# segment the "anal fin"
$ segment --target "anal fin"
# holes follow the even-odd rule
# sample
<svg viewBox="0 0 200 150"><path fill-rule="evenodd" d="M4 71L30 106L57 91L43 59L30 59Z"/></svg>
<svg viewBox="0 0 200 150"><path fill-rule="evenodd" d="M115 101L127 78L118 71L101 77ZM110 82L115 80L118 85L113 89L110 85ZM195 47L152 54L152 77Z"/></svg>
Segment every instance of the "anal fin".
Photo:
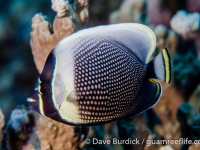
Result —
<svg viewBox="0 0 200 150"><path fill-rule="evenodd" d="M142 112L147 110L154 106L158 101L159 100L161 95L162 95L162 87L159 82L156 81L152 79L149 80L146 80L144 83L142 88L138 96L138 97L137 101L138 99L137 105L135 109L132 113L131 116L132 114L132 116L137 114L142 113Z"/></svg>

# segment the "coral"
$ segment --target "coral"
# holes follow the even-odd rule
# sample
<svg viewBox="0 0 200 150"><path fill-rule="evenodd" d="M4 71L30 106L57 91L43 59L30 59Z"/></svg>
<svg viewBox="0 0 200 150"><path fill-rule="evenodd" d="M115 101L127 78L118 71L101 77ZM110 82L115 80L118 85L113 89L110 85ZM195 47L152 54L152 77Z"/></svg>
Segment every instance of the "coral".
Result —
<svg viewBox="0 0 200 150"><path fill-rule="evenodd" d="M9 113L10 109L17 105L25 102L25 98L32 88L35 81L36 73L35 66L31 59L32 55L27 50L29 47L28 40L30 18L32 14L40 10L46 14L51 18L52 10L48 8L50 1L38 1L14 0L12 1L4 1L4 5L1 5L0 24L1 51L0 58L0 100L0 104L6 116ZM178 137L180 134L179 124L175 121L176 117L175 115L178 107L182 101L186 100L192 92L198 82L199 70L197 58L197 54L193 53L194 47L189 45L190 49L182 54L179 52L175 59L175 73L174 77L175 83L171 85L164 85L163 92L161 99L154 108L162 121L162 126L156 127L156 131L163 135L167 140L171 137ZM46 57L59 40L63 36L70 34L79 29L86 22L87 18L87 7L83 7L86 11L81 13L74 9L75 4L79 3L76 1L56 1L52 1L52 7L57 13L53 24L48 23L43 15L39 14L33 18L33 29L34 27L32 43L34 58L41 73ZM47 133L52 135L56 133L45 129L45 134L39 134L47 124L54 124L55 122L39 116L38 121L39 127L33 128L33 132L30 136L29 140L23 145L23 149L31 150L36 149L45 149L45 145L47 145L46 150L51 143L47 143L48 141L53 142L53 139L44 139L44 143L39 139ZM100 0L102 1L91 1L92 4L90 8L93 18L89 24L93 26L99 24L106 24L108 15L112 11L116 9L116 3L122 2L122 0L112 1ZM159 50L166 46L174 55L178 51L183 51L184 45L180 48L174 48L177 46L174 38L174 31L158 26L159 28L153 30L156 32L158 43L157 47ZM159 1L171 2L174 0L148 0L147 3L152 6L152 12L154 13L149 14L155 24L163 22L168 26L171 16L170 11L165 8L161 8L154 2ZM107 136L107 129L103 127L94 127L93 132L95 132L94 137L108 139L112 139L114 134L117 134L117 128L115 123L112 124L109 128L115 130ZM127 8L123 7L125 15L121 15L121 20L131 20L131 15L137 23L140 18L140 14L130 15L126 18L127 15L126 10L131 10L129 6ZM192 138L196 140L199 136L198 122L194 120L191 126L193 135ZM66 143L69 143L69 140L75 141L74 138L80 138L75 147L81 147L82 142L81 137L86 135L81 133L76 137L71 136ZM194 105L200 113L200 102L199 87L196 97L194 97ZM187 0L193 8L199 8L200 4L199 0ZM70 134L76 135L76 128L65 125L59 125L68 129L66 131L70 130ZM200 149L199 145L191 145L188 150L198 150ZM1 120L3 118L0 114L0 130L4 124ZM103 145L109 147L109 149L122 149L121 147L116 148L110 147L112 145ZM54 142L59 143L57 139L61 139L60 135L56 137ZM177 42L182 44L186 43L183 39ZM181 94L178 89L186 89ZM160 146L156 148L152 148L152 150L158 150ZM102 147L96 145L95 149ZM135 14L139 9L134 9ZM156 117L153 116L149 119L151 120ZM144 14L144 18L149 17ZM185 97L183 93L188 93ZM179 2L184 3L183 1L179 0ZM65 133L67 137L69 133ZM150 145L154 147L158 145ZM43 122L42 120L47 121L49 122ZM191 11L191 9L187 9L186 10ZM56 124L55 127L60 126ZM126 131L130 129L129 126ZM65 23L64 27L61 26ZM80 21L83 20L83 24ZM173 34L167 34L172 32Z"/></svg>
<svg viewBox="0 0 200 150"><path fill-rule="evenodd" d="M196 116L198 117L195 117L191 124L192 135L192 139L195 140L200 140L200 115Z"/></svg>
<svg viewBox="0 0 200 150"><path fill-rule="evenodd" d="M164 124L158 125L155 126L155 133L156 131L158 135L162 137L162 139L169 140L178 140L181 136L180 130L180 126L178 122L176 121L177 122L173 122L169 121L169 122ZM180 149L181 145L177 144L172 144L171 147L172 145L173 149Z"/></svg>
<svg viewBox="0 0 200 150"><path fill-rule="evenodd" d="M158 150L175 150L169 145L164 146L160 147L160 149Z"/></svg>
<svg viewBox="0 0 200 150"><path fill-rule="evenodd" d="M90 140L90 141L94 140L92 139L95 138L99 140L104 140L105 138L105 133L106 135L104 125L97 125L99 126L95 126L91 127L90 131L90 135L89 133L88 137ZM93 144L93 142L88 143L90 144L86 144L85 149L86 150L109 150L108 146L105 144Z"/></svg>
<svg viewBox="0 0 200 150"><path fill-rule="evenodd" d="M155 141L160 140L161 140L160 136L159 136L155 134L149 134L149 136L147 138L146 144L144 148L144 150L159 150L159 148L163 145L159 144L152 144L152 140L157 140Z"/></svg>
<svg viewBox="0 0 200 150"><path fill-rule="evenodd" d="M157 125L155 126L155 130L163 139L168 140L177 140L179 139L181 135L180 134L180 126L178 122L169 122L161 125ZM170 145L175 149L179 149L181 145L176 144L172 144L174 145Z"/></svg>
<svg viewBox="0 0 200 150"><path fill-rule="evenodd" d="M165 47L173 50L171 50L173 65L172 64L173 74L173 79L171 84L169 85L162 83L163 89L163 94L159 102L154 107L154 109L158 115L162 122L162 125L157 125L155 129L157 133L165 139L177 139L181 137L186 137L192 139L191 130L191 123L194 118L196 114L192 107L184 103L180 104L185 101L188 101L190 96L193 92L199 83L200 82L199 78L198 78L200 74L199 70L200 68L199 61L197 57L197 49L194 40L197 36L192 33L198 30L197 24L190 24L193 20L194 22L200 19L194 20L191 18L199 15L195 14L195 15L188 17L189 15L185 18L189 23L185 25L180 18L173 18L171 22L176 27L172 28L174 30L169 30L165 27L161 25L156 26L154 30L156 34L158 42L157 49L159 50ZM178 31L183 31L185 30L189 32L183 34L189 34L187 37ZM169 31L173 33L170 38L172 39L169 43L168 39ZM175 149L180 149L180 145L171 145ZM182 148L186 148L190 145L183 145ZM179 25L184 25L181 27L177 26ZM190 36L190 33L192 34L195 36ZM176 114L178 110L178 115ZM177 117L179 122L177 122Z"/></svg>
<svg viewBox="0 0 200 150"><path fill-rule="evenodd" d="M197 46L196 48L195 38L197 38L198 31L199 29L200 15L197 13L190 14L185 11L178 11L176 15L172 18L170 23L171 23L172 28L177 34L178 43L177 45L176 52L173 57L173 66L174 80L174 84L179 91L185 98L185 100L188 100L191 95L194 91L200 82L199 78L198 78L200 74L200 67L198 57Z"/></svg>
<svg viewBox="0 0 200 150"><path fill-rule="evenodd" d="M113 24L113 23L130 22L136 22L145 24L149 24L149 19L146 13L146 0L127 0L123 2L119 10L115 11L114 12L110 14L109 21L109 23Z"/></svg>
<svg viewBox="0 0 200 150"><path fill-rule="evenodd" d="M155 126L155 131L165 139L167 140L174 139L178 139L180 136L180 134L176 134L181 132L179 130L180 126L178 122L171 123L173 122L170 122L162 125L159 125Z"/></svg>
<svg viewBox="0 0 200 150"><path fill-rule="evenodd" d="M87 7L88 5L88 1L86 0L76 0L72 2L71 1L59 0L52 0L52 8L57 12L57 16L55 18L53 23L53 27L47 20L46 22L46 17L41 14L37 14L33 17L32 21L31 44L32 52L36 66L40 74L42 72L46 59L49 54L56 44L63 38L73 33L77 30L84 26L86 24L88 17L88 11Z"/></svg>
<svg viewBox="0 0 200 150"><path fill-rule="evenodd" d="M186 10L189 10L191 12L200 12L200 1L196 0L188 0L187 3L188 9Z"/></svg>
<svg viewBox="0 0 200 150"><path fill-rule="evenodd" d="M171 21L172 30L167 29L164 25L159 25L154 28L155 33L157 37L157 49L160 51L162 48L166 47L171 51L173 64L173 79L171 84L169 85L162 83L163 89L163 94L159 102L154 107L154 109L158 115L162 122L162 125L157 125L155 129L157 133L165 139L177 139L183 136L190 138L193 136L186 134L191 132L191 122L195 115L195 114L191 115L192 109L186 109L184 104L180 105L183 101L188 101L190 96L198 85L200 81L198 77L200 76L199 67L199 61L197 57L197 48L194 41L197 35L199 28L198 24L199 20L199 14L195 13L193 14L189 14L184 12L182 18L180 17L181 15L176 14ZM180 149L180 145L172 145L174 149ZM183 113L185 109L191 112ZM189 145L183 145L183 148L187 148ZM177 122L177 117L181 125ZM188 124L183 121L189 122ZM178 116L176 115L178 110ZM180 118L183 117L185 116L185 118Z"/></svg>
<svg viewBox="0 0 200 150"><path fill-rule="evenodd" d="M197 112L200 113L200 84L199 84L191 96L190 95L189 101L194 107Z"/></svg>
<svg viewBox="0 0 200 150"><path fill-rule="evenodd" d="M172 55L173 54L175 53L177 48L178 40L176 36L175 32L169 29L163 25L157 25L154 29L155 35L156 33L157 42L156 47L159 52L164 48L168 48L168 49Z"/></svg>
<svg viewBox="0 0 200 150"><path fill-rule="evenodd" d="M1 143L3 138L2 129L3 128L5 123L4 116L4 115L1 109L0 110L0 150L1 148Z"/></svg>
<svg viewBox="0 0 200 150"><path fill-rule="evenodd" d="M42 116L37 113L27 109L24 107L18 107L17 109L13 110L9 121L7 125L7 141L8 149L11 150L34 150L38 149L45 150L77 150L82 149L85 143L85 139L86 139L89 128L87 127L82 127L76 126L78 127L71 126L61 123L55 121L51 119L44 116Z"/></svg>
<svg viewBox="0 0 200 150"><path fill-rule="evenodd" d="M174 81L175 85L184 96L185 100L188 100L191 95L194 91L200 82L199 76L200 74L200 60L198 60L197 55L197 50L194 41L189 42L183 41L178 46L178 50L176 54L174 55L173 60L173 65Z"/></svg>
<svg viewBox="0 0 200 150"><path fill-rule="evenodd" d="M154 131L155 126L161 124L162 123L160 119L153 109L150 109L146 111L147 116L149 119L148 120L148 124L147 124L152 134L156 133Z"/></svg>
<svg viewBox="0 0 200 150"><path fill-rule="evenodd" d="M199 24L200 20L200 15L197 13L193 13L191 14L185 11L181 10L174 15L170 22L170 24L173 30L179 34L184 40L193 40L197 37L199 28L200 28Z"/></svg>
<svg viewBox="0 0 200 150"><path fill-rule="evenodd" d="M176 116L177 110L182 102L184 101L184 97L178 90L174 84L173 80L172 83L168 84L165 83L160 81L161 85L162 83L163 92L161 97L157 104L154 107L154 109L156 113L161 120L162 123L164 124L169 122L173 122L173 123L177 121L177 114Z"/></svg>
<svg viewBox="0 0 200 150"><path fill-rule="evenodd" d="M37 122L37 129L35 130L36 134L32 137L32 141L30 141L30 143L28 147L32 147L35 149L37 149L38 145L40 146L41 150L75 150L82 149L85 143L85 139L86 139L89 128L87 127L82 127L78 126L76 127L57 122L51 119L44 116L38 115L40 114L35 113ZM37 138L37 136L39 140L37 143L35 142Z"/></svg>
<svg viewBox="0 0 200 150"><path fill-rule="evenodd" d="M186 137L187 137L191 139L192 135L191 136L192 132L188 132L190 129L191 131L191 126L194 119L197 115L197 113L194 108L190 103L186 102L185 102L181 104L178 110L177 115L178 120L180 123L182 131L183 136Z"/></svg>
<svg viewBox="0 0 200 150"><path fill-rule="evenodd" d="M187 149L190 150L199 150L200 148L200 144L193 144Z"/></svg>
<svg viewBox="0 0 200 150"><path fill-rule="evenodd" d="M57 11L57 16L59 17L63 17L67 16L69 9L68 5L68 1L62 0L52 0L52 8L56 13Z"/></svg>
<svg viewBox="0 0 200 150"><path fill-rule="evenodd" d="M147 126L147 119L145 114L135 115L132 119L122 119L117 122L118 130L118 132L120 140L127 140L128 138L135 139L137 138L138 140L143 141L143 139L145 139L143 143L137 144L122 144L123 148L126 150L133 150L131 149L143 150L145 146L146 141L149 134L149 130Z"/></svg>
<svg viewBox="0 0 200 150"><path fill-rule="evenodd" d="M52 0L52 9L57 12L57 16L60 17L69 17L68 15L70 14L72 18L75 22L77 27L79 28L83 27L83 26L87 20L88 16L88 11L87 7L88 5L88 0L76 0L72 1L66 0Z"/></svg>
<svg viewBox="0 0 200 150"><path fill-rule="evenodd" d="M162 82L163 92L161 97L157 104L154 107L154 109L156 113L160 119L161 120L161 124L156 125L154 129L156 133L162 137L164 139L173 139L175 140L180 138L181 134L180 126L178 121L177 120L177 111L181 103L183 103L184 99L183 95L179 92L172 81L172 83L171 84L167 84ZM180 145L173 144L175 145L172 145L174 149L179 149L180 147Z"/></svg>
<svg viewBox="0 0 200 150"><path fill-rule="evenodd" d="M171 18L172 14L171 10L169 8L166 4L162 4L168 0L147 0L147 12L150 18L150 23L154 25L162 24L168 27L169 27L169 22Z"/></svg>
<svg viewBox="0 0 200 150"><path fill-rule="evenodd" d="M199 7L200 2L197 0L175 0L177 1L171 0L148 0L147 3L147 11L151 21L151 23L155 25L162 24L168 27L170 27L170 21L172 17L177 11L182 10L187 10L190 12L199 12L200 10L200 5Z"/></svg>
<svg viewBox="0 0 200 150"><path fill-rule="evenodd" d="M55 45L63 38L73 33L77 30L84 26L87 21L88 15L88 10L87 8L88 4L88 0L76 0L72 1L62 0L52 0L52 9L58 13L54 20L53 27L47 20L46 22L46 17L41 14L37 14L33 17L32 22L31 42L32 52L34 59L35 63L39 73L41 73L47 57ZM24 146L24 149L31 150L38 148L42 150L75 150L82 149L85 143L84 140L86 139L89 128L88 127L72 126L57 122L47 117L39 115L40 114L35 113L35 116L37 124L35 131L35 134L31 138L28 144Z"/></svg>
<svg viewBox="0 0 200 150"><path fill-rule="evenodd" d="M21 150L23 147L23 145L27 144L30 138L32 133L33 133L33 128L35 124L34 116L32 112L32 111L26 109L26 108L22 106L13 110L9 120L7 124L7 145L9 150Z"/></svg>
<svg viewBox="0 0 200 150"><path fill-rule="evenodd" d="M193 139L192 136L193 138L192 131L192 123L194 119L197 115L197 113L194 108L190 103L186 102L185 102L181 104L178 110L177 115L178 120L180 124L182 135L181 137L184 138L189 138L187 139L191 140ZM188 144L184 144L183 146L182 144L182 148L186 148L185 149L189 147L189 145Z"/></svg>

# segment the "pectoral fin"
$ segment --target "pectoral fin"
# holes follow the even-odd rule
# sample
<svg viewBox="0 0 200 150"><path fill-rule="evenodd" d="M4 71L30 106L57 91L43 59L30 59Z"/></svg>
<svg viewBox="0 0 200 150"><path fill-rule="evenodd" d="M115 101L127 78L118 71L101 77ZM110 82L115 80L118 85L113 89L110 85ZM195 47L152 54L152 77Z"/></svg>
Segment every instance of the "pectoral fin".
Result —
<svg viewBox="0 0 200 150"><path fill-rule="evenodd" d="M67 101L72 102L76 102L77 101L77 97L75 91L73 89L68 96L67 99Z"/></svg>

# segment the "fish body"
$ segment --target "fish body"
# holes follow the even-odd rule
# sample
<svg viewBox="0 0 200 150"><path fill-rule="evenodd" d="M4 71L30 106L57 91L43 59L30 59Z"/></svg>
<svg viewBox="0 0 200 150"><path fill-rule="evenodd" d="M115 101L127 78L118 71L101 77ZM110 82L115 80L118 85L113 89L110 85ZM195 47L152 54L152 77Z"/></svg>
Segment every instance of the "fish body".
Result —
<svg viewBox="0 0 200 150"><path fill-rule="evenodd" d="M129 118L150 108L158 101L161 95L162 91L161 85L155 79L160 79L168 83L170 82L171 76L170 56L165 48L155 59L151 60L156 44L156 39L152 30L144 25L133 23L121 24L102 26L82 30L63 39L58 44L49 55L47 59L42 73L35 88L35 92L28 100L30 106L41 114L63 123L74 125L96 125L114 121L123 118Z"/></svg>

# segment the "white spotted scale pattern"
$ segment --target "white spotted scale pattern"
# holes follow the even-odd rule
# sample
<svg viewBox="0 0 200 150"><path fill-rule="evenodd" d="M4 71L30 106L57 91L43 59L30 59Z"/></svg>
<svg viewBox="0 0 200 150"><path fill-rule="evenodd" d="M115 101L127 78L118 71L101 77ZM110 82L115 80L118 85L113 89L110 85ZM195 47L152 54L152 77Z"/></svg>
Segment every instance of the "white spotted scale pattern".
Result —
<svg viewBox="0 0 200 150"><path fill-rule="evenodd" d="M123 45L116 41L95 36L85 39L80 39L80 46L77 45L73 48L76 48L74 57L75 63L75 68L74 72L75 76L75 86L81 118L85 123L96 123L105 122L118 119L131 114L134 110L137 104L137 97L142 85L146 75L146 66L140 62L133 52Z"/></svg>

